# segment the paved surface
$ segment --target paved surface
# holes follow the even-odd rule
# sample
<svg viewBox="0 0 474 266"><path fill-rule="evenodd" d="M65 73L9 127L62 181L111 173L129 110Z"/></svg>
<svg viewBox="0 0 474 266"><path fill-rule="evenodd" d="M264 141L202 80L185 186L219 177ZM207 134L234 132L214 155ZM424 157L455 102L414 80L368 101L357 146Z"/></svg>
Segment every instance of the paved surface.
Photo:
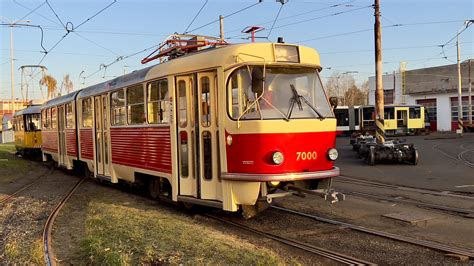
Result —
<svg viewBox="0 0 474 266"><path fill-rule="evenodd" d="M357 157L350 144L350 138L344 137L337 138L337 146L340 156L336 163L341 170L342 175L391 184L444 191L454 191L470 193L474 193L474 134L465 134L463 138L445 138L450 136L443 134L441 135L415 136L400 137L406 139L408 143L414 143L419 151L420 160L417 166L406 164L378 164L374 166L369 166L361 159ZM458 158L460 153L467 162L467 163Z"/></svg>

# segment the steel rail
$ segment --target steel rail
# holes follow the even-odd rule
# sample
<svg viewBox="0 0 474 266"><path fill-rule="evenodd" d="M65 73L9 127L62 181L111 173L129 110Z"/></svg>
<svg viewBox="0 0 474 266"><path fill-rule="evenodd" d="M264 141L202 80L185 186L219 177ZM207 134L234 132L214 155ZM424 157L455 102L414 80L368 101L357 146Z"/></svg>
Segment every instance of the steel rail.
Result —
<svg viewBox="0 0 474 266"><path fill-rule="evenodd" d="M391 189L406 191L411 192L417 192L423 194L427 194L439 196L443 196L456 198L460 198L464 199L473 200L474 198L473 196L461 195L456 193L463 193L458 191L441 191L418 188L400 185L395 185L391 184L381 183L373 181L361 179L345 175L341 175L334 180L336 182L354 184Z"/></svg>
<svg viewBox="0 0 474 266"><path fill-rule="evenodd" d="M294 210L276 206L272 206L271 208L285 212L294 214L321 222L327 223L352 229L353 230L386 238L416 245L448 253L456 254L466 256L470 258L474 258L474 250L467 249L461 248L426 240L418 239L410 237L395 234L374 229L372 229L357 225L321 217L314 215L301 212Z"/></svg>
<svg viewBox="0 0 474 266"><path fill-rule="evenodd" d="M458 154L458 159L460 160L466 165L470 167L474 168L474 163L471 162L465 158L464 159L464 154L471 152L474 152L474 150L466 150L462 151L462 152Z"/></svg>
<svg viewBox="0 0 474 266"><path fill-rule="evenodd" d="M54 251L51 244L52 241L51 238L52 227L55 219L59 212L66 202L73 194L80 185L85 181L87 177L83 177L78 181L62 200L58 203L49 216L45 224L43 232L43 238L44 256L45 262L48 266L52 266L56 265Z"/></svg>
<svg viewBox="0 0 474 266"><path fill-rule="evenodd" d="M474 210L468 209L458 208L446 206L439 205L430 203L420 202L415 200L405 199L401 199L393 198L385 196L372 194L361 192L341 190L342 193L357 196L375 199L384 200L392 202L403 203L411 204L432 209L440 210L458 213L460 214L469 215L469 216L474 214Z"/></svg>
<svg viewBox="0 0 474 266"><path fill-rule="evenodd" d="M289 246L303 250L307 252L327 258L347 265L375 265L374 263L359 259L340 253L314 246L309 244L279 236L266 232L261 231L253 228L248 227L239 223L234 222L218 217L212 215L204 214L204 216L211 219L216 220L221 222L252 233L261 236L284 244Z"/></svg>
<svg viewBox="0 0 474 266"><path fill-rule="evenodd" d="M30 183L20 188L14 192L0 199L0 204L3 204L18 194L34 185L39 182L42 178L54 172L54 169L48 169L50 170L46 172L42 174L41 174L35 179Z"/></svg>

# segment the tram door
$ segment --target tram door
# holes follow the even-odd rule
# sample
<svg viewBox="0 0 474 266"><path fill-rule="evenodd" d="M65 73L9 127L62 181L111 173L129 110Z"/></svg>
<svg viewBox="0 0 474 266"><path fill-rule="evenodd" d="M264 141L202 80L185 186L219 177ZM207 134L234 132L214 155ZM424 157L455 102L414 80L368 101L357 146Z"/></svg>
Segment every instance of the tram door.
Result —
<svg viewBox="0 0 474 266"><path fill-rule="evenodd" d="M108 118L108 108L107 97L108 96L104 95L94 97L95 136L95 146L96 150L95 152L96 158L95 162L96 166L96 174L102 176L109 176L109 163L110 157L109 153L108 136L109 129Z"/></svg>
<svg viewBox="0 0 474 266"><path fill-rule="evenodd" d="M192 75L176 77L176 86L178 137L178 153L179 169L180 195L191 196L202 199L218 199L219 186L218 173L217 123L216 104L216 72L205 72Z"/></svg>
<svg viewBox="0 0 474 266"><path fill-rule="evenodd" d="M397 126L400 130L401 129L407 128L407 122L408 114L408 110L397 110Z"/></svg>
<svg viewBox="0 0 474 266"><path fill-rule="evenodd" d="M60 165L66 165L66 151L67 151L66 147L66 143L65 114L65 109L64 105L60 105L62 106L58 106L58 113L57 111L58 119L58 139L59 143L58 148L59 146L58 154L59 158L58 159Z"/></svg>

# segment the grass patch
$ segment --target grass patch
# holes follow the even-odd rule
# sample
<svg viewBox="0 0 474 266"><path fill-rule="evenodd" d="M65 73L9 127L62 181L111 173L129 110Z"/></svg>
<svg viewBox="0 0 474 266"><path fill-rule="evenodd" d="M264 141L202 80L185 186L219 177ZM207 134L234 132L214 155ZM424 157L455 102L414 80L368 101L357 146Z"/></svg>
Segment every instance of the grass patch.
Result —
<svg viewBox="0 0 474 266"><path fill-rule="evenodd" d="M185 216L175 214L165 210L149 209L138 209L133 207L95 201L91 201L88 206L88 212L86 220L86 236L82 243L80 255L88 259L87 264L115 264L202 264L277 265L285 264L285 259L267 249L256 246L234 236L222 233L200 224Z"/></svg>
<svg viewBox="0 0 474 266"><path fill-rule="evenodd" d="M28 265L26 264L31 264L40 265L44 263L43 247L42 243L42 239L38 239L32 242L18 241L14 240L5 244L5 254L9 261L12 262Z"/></svg>
<svg viewBox="0 0 474 266"><path fill-rule="evenodd" d="M14 144L0 144L0 184L10 182L18 178L22 177L32 169L32 162L30 161L19 158L14 155L15 151L15 147Z"/></svg>

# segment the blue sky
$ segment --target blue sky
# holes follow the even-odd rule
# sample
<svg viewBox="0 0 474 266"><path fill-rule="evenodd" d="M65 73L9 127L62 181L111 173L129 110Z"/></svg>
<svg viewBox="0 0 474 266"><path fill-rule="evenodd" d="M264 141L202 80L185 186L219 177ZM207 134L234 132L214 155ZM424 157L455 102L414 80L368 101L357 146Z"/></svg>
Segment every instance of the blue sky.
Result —
<svg viewBox="0 0 474 266"><path fill-rule="evenodd" d="M82 77L86 76L85 85L91 85L124 73L142 68L140 61L148 52L141 53L113 64L104 71L98 71L101 64L109 64L121 56L127 56L159 43L168 35L175 32L183 33L206 0L157 0L153 1L135 0L118 0L103 12L81 25L86 20L114 1L105 0L49 0L0 0L0 14L2 21L28 19L32 25L40 25L44 28L43 45L49 52L41 63L48 68L48 72L57 79L60 84L64 75L69 73L76 89L83 85L79 84L79 75L83 71ZM374 75L373 7L373 1L363 0L289 0L282 8L269 39L274 42L280 35L289 43L297 43L315 48L320 52L323 68L322 77L328 77L334 72L358 71L354 76L359 83ZM381 0L383 56L383 72L391 72L398 69L401 61L407 62L407 70L456 63L455 40L445 45L444 50L439 47L454 37L464 20L474 19L474 5L472 0ZM247 25L259 25L268 29L257 35L266 37L282 4L273 0L264 0L263 2L225 19L225 33L231 43L249 42L240 32ZM23 65L38 64L43 57L40 31L36 28L15 27L14 31L15 69ZM200 14L189 28L191 30L216 19L221 15L227 15L258 2L258 0L209 0ZM0 26L1 33L0 82L0 98L10 98L10 66L9 61L10 27ZM474 57L474 24L460 35L462 61ZM193 32L197 34L217 35L219 31L218 22ZM63 24L72 23L76 29L65 37L55 48L50 49L67 33L52 10L59 16ZM20 96L20 71L15 71L15 96ZM30 97L40 98L39 88L36 84Z"/></svg>

